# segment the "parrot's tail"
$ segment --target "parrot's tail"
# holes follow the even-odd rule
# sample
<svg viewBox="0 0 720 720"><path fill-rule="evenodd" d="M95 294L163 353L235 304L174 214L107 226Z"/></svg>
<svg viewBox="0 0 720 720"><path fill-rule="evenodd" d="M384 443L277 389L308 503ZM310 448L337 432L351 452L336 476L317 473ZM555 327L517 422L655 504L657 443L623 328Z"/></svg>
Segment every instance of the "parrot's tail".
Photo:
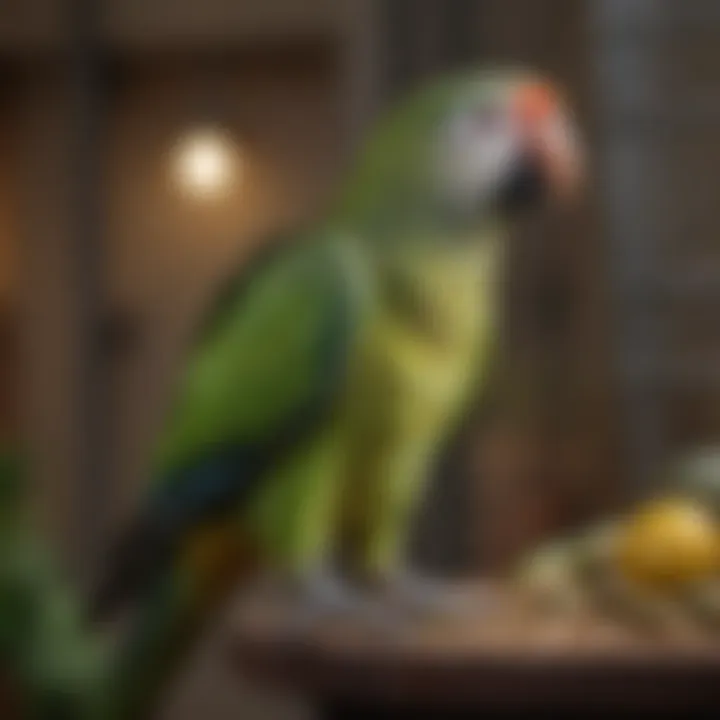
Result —
<svg viewBox="0 0 720 720"><path fill-rule="evenodd" d="M150 518L150 522L143 519L135 523L119 546L115 550L108 565L112 572L94 589L88 603L88 616L93 622L100 623L115 616L128 603L141 592L142 588L151 585L158 568L163 567L172 556L172 534L167 532Z"/></svg>
<svg viewBox="0 0 720 720"><path fill-rule="evenodd" d="M141 720L152 717L169 683L179 670L181 662L187 655L188 646L200 635L202 616L190 597L178 598L178 589L173 579L168 579L159 585L154 597L145 605L118 649L112 671L115 700L113 720Z"/></svg>
<svg viewBox="0 0 720 720"><path fill-rule="evenodd" d="M142 720L151 717L162 697L179 673L208 626L220 617L235 589L256 577L256 554L237 540L237 527L213 528L197 534L188 541L192 547L163 576L157 577L150 590L144 591L117 650L110 676L116 703L112 720Z"/></svg>
<svg viewBox="0 0 720 720"><path fill-rule="evenodd" d="M127 620L128 630L121 630L121 640L110 675L118 707L112 720L137 720L149 714L165 688L176 677L181 663L191 656L193 647L207 624L214 620L236 586L256 575L258 554L251 541L243 536L237 521L237 511L249 501L265 467L264 460L256 453L235 447L226 454L219 453L209 461L184 468L173 482L167 483L146 509L120 538L90 601L90 616L95 624Z"/></svg>

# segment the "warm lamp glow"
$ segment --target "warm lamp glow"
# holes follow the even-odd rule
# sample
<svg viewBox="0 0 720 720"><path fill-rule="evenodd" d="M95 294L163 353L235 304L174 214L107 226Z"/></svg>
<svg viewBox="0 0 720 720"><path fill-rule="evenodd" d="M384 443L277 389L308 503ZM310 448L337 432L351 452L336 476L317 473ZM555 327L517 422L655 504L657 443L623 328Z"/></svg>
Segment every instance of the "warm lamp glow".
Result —
<svg viewBox="0 0 720 720"><path fill-rule="evenodd" d="M206 129L192 132L178 142L172 160L172 170L176 183L185 194L195 197L210 199L223 195L237 182L239 171L239 159L237 149L230 137L222 131Z"/></svg>

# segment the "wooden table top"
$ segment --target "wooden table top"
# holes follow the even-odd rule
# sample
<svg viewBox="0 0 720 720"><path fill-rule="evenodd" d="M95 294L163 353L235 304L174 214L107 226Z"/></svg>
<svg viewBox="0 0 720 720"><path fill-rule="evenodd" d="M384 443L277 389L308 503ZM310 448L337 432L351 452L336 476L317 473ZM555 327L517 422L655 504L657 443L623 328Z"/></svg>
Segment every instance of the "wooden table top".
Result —
<svg viewBox="0 0 720 720"><path fill-rule="evenodd" d="M246 601L236 612L231 644L232 657L249 677L317 698L359 699L381 703L494 705L587 703L623 706L720 705L720 644L698 635L667 638L642 637L609 622L587 617L538 619L515 595L494 587L491 606L487 602L487 587L479 591L478 610L437 623L417 622L395 632L376 628L358 619L328 620L303 634L287 631L288 610L279 603Z"/></svg>

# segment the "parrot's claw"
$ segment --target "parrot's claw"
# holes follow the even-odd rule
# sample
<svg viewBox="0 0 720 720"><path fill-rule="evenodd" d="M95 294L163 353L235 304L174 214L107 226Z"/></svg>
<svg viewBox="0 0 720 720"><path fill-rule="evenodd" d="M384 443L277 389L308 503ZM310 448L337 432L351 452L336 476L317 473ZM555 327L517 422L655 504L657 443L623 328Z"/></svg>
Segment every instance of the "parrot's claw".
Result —
<svg viewBox="0 0 720 720"><path fill-rule="evenodd" d="M490 594L479 593L477 589L441 580L429 578L409 572L397 574L388 580L385 590L389 604L411 621L419 619L440 619L459 615L478 614L491 605Z"/></svg>
<svg viewBox="0 0 720 720"><path fill-rule="evenodd" d="M362 589L345 582L336 575L328 571L318 571L302 579L293 598L294 606L291 614L298 629L303 630L311 629L327 621L352 619L375 626L382 626L388 618L377 598Z"/></svg>
<svg viewBox="0 0 720 720"><path fill-rule="evenodd" d="M330 615L342 615L351 614L358 611L363 602L359 593L345 583L337 576L328 572L319 572L308 577L301 588L301 598L311 607L322 613Z"/></svg>

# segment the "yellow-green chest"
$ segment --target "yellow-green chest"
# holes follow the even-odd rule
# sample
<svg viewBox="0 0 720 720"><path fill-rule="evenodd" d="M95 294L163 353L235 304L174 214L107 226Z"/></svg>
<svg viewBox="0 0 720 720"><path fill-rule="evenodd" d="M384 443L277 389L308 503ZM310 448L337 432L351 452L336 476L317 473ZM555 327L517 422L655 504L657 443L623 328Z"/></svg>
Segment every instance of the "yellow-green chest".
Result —
<svg viewBox="0 0 720 720"><path fill-rule="evenodd" d="M497 249L488 243L479 248L422 254L389 273L378 284L374 316L363 339L354 373L355 390L372 398L374 421L397 430L411 426L431 431L451 419L469 393L469 389L483 369L487 345L493 334L497 285Z"/></svg>

